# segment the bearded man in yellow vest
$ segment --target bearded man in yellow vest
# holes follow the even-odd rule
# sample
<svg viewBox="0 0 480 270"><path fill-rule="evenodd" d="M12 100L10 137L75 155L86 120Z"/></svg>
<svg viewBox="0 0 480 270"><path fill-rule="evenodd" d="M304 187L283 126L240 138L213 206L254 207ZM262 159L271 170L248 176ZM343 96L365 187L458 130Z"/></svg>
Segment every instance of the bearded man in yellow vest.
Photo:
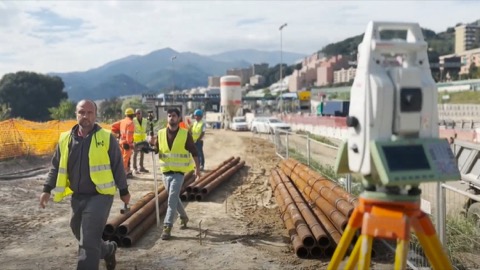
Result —
<svg viewBox="0 0 480 270"><path fill-rule="evenodd" d="M205 134L205 131L206 127L203 121L202 122L203 115L203 111L199 109L198 109L194 111L194 116L195 122L191 127L191 131L194 142L197 149L200 165L200 170L203 171L204 169L205 159L203 149L203 138Z"/></svg>
<svg viewBox="0 0 480 270"><path fill-rule="evenodd" d="M89 100L82 100L76 106L76 116L78 124L68 131L61 134L58 145L52 159L52 166L46 180L40 199L40 207L44 209L51 196L50 192L54 191L53 202L59 202L68 195L72 195L71 201L72 215L70 222L71 229L79 243L77 269L99 269L100 258L105 260L107 270L114 270L116 263L115 255L117 247L115 241L102 241L102 234L107 221L117 188L119 189L120 197L125 204L129 203L130 199L125 172L119 145L117 141L110 131L102 129L99 125L95 123L97 111L95 103Z"/></svg>
<svg viewBox="0 0 480 270"><path fill-rule="evenodd" d="M133 140L134 144L133 163L134 174L145 173L150 172L144 168L144 152L137 148L136 145L142 142L145 142L147 138L147 119L142 118L142 112L140 109L136 109L135 113L137 117L133 118L134 126L134 131ZM137 162L137 155L140 154L139 165L140 169L138 171Z"/></svg>
<svg viewBox="0 0 480 270"><path fill-rule="evenodd" d="M160 168L163 174L163 180L165 188L168 193L167 209L164 221L164 226L162 235L162 239L166 240L170 239L173 225L177 212L180 216L181 226L185 228L189 219L180 198L180 191L184 181L184 174L193 169L192 158L195 164L195 174L197 178L200 176L199 163L197 156L197 151L192 136L187 130L179 128L179 121L181 116L180 111L176 108L167 109L168 119L168 124L166 128L159 130L157 138L152 138L151 145L155 145L156 152L158 152L160 161Z"/></svg>

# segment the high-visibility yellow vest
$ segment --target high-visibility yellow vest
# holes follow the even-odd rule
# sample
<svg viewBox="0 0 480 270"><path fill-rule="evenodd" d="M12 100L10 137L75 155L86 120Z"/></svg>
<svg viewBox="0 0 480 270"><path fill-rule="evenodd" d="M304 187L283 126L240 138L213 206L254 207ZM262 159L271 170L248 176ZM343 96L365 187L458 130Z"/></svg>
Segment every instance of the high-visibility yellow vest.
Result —
<svg viewBox="0 0 480 270"><path fill-rule="evenodd" d="M108 195L115 195L116 189L113 174L111 169L110 160L108 153L110 142L110 132L101 128L100 130L93 135L89 150L89 158L90 176L96 187L97 193ZM56 186L53 191L54 195L53 199L55 202L59 202L65 197L74 193L69 187L70 183L68 176L67 169L69 150L69 145L71 138L71 131L61 133L59 141L60 159L58 173L56 182Z"/></svg>
<svg viewBox="0 0 480 270"><path fill-rule="evenodd" d="M193 124L192 129L192 136L195 143L200 137L203 129L203 121L197 121Z"/></svg>
<svg viewBox="0 0 480 270"><path fill-rule="evenodd" d="M133 119L134 123L134 134L133 139L134 143L145 141L147 136L146 132L147 128L147 120L142 118L142 124L140 124L140 123L136 117Z"/></svg>
<svg viewBox="0 0 480 270"><path fill-rule="evenodd" d="M172 171L177 172L181 172L185 173L190 171L193 169L192 158L191 154L185 149L187 139L188 131L183 129L179 129L177 134L172 145L172 149L169 149L167 138L167 129L166 128L159 130L158 134L159 144L159 151L160 167L162 172L167 172Z"/></svg>

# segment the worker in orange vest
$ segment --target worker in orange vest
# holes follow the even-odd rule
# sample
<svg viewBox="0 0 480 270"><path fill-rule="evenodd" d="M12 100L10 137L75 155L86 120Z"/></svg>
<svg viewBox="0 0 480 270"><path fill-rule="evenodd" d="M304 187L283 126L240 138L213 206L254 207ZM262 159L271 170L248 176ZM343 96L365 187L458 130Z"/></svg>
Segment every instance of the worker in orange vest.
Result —
<svg viewBox="0 0 480 270"><path fill-rule="evenodd" d="M189 130L190 125L188 124L190 124L187 118L187 121L183 120L183 118L181 117L179 125L179 129L180 128L184 129Z"/></svg>
<svg viewBox="0 0 480 270"><path fill-rule="evenodd" d="M119 142L122 152L123 162L126 174L128 178L133 177L129 164L130 158L133 152L133 136L135 131L134 126L133 118L135 117L135 111L131 108L126 108L125 113L126 117L120 121L120 137Z"/></svg>

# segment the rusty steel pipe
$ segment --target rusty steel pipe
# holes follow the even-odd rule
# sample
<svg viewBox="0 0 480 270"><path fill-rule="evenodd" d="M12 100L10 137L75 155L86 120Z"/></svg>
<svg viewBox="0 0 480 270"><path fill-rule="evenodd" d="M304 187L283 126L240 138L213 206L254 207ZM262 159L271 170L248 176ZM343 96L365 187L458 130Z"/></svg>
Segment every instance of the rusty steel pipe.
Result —
<svg viewBox="0 0 480 270"><path fill-rule="evenodd" d="M235 173L245 166L245 161L242 161L227 170L220 175L215 179L214 179L206 185L201 189L201 193L205 195L215 188L224 181L235 174Z"/></svg>
<svg viewBox="0 0 480 270"><path fill-rule="evenodd" d="M323 256L324 254L324 249L326 249L321 247L317 245L308 249L308 251L311 257L315 258L319 258Z"/></svg>
<svg viewBox="0 0 480 270"><path fill-rule="evenodd" d="M125 236L147 217L150 213L155 211L155 197L146 204L121 224L118 226L117 233L121 236ZM193 172L191 171L184 175L186 176L183 184L182 191L186 185L190 184L193 180ZM168 194L165 189L158 194L158 200L159 204L163 203L168 198Z"/></svg>
<svg viewBox="0 0 480 270"><path fill-rule="evenodd" d="M130 211L126 212L125 214L121 214L112 218L108 220L104 228L104 234L107 235L114 235L118 226L126 220L145 205L153 198L155 197L155 196L154 192L150 192L146 194L143 197L133 205L131 206ZM159 193L164 190L164 186L160 186L158 190Z"/></svg>
<svg viewBox="0 0 480 270"><path fill-rule="evenodd" d="M324 176L311 169L307 166L301 163L297 165L297 169L305 171L310 175L318 179L326 179L325 184L333 191L342 197L350 203L355 207L358 206L358 198L347 192L344 188L330 180L325 178Z"/></svg>
<svg viewBox="0 0 480 270"><path fill-rule="evenodd" d="M241 157L237 157L220 168L212 173L209 177L205 178L202 182L197 183L193 186L192 191L194 193L199 193L202 189L204 187L214 180L221 176L222 174L231 168L239 163Z"/></svg>
<svg viewBox="0 0 480 270"><path fill-rule="evenodd" d="M121 236L126 236L130 232L139 224L153 212L155 212L155 204L156 200L153 198L143 207L136 212L130 217L117 227L117 233ZM167 199L168 195L167 191L163 190L162 192L158 194L158 200L159 204L163 203Z"/></svg>
<svg viewBox="0 0 480 270"><path fill-rule="evenodd" d="M151 227L156 223L156 214L154 210L150 215L139 224L127 235L122 238L121 241L122 246L127 247L131 247L142 235ZM166 211L167 207L167 202L163 202L159 208L159 215L163 215Z"/></svg>
<svg viewBox="0 0 480 270"><path fill-rule="evenodd" d="M198 183L202 182L208 177L216 171L225 165L233 160L234 158L232 155L231 157L221 163L215 168L210 171L206 174L201 176L199 180L193 183L186 187L186 192L192 192L193 186Z"/></svg>
<svg viewBox="0 0 480 270"><path fill-rule="evenodd" d="M285 208L281 209L282 216L288 212L297 232L298 236L305 247L311 247L315 245L316 241L313 235L304 219L286 188L281 179L276 169L271 171L271 177L270 179L273 191L278 192L277 202L282 202Z"/></svg>
<svg viewBox="0 0 480 270"><path fill-rule="evenodd" d="M215 179L212 179L207 185L203 187L199 193L195 194L195 200L198 201L202 201L204 197L205 197L214 189L223 182L230 178L232 176L238 171L245 165L245 161L241 161L241 162L235 165L220 175Z"/></svg>
<svg viewBox="0 0 480 270"><path fill-rule="evenodd" d="M316 206L320 208L323 213L330 219L335 227L342 233L348 223L348 218L344 215L336 208L333 206L323 197L317 192L300 177L296 173L292 173L292 180L301 191L312 201L313 201Z"/></svg>
<svg viewBox="0 0 480 270"><path fill-rule="evenodd" d="M118 246L121 246L122 244L122 237L116 234L114 235L112 235L110 240L116 242Z"/></svg>
<svg viewBox="0 0 480 270"><path fill-rule="evenodd" d="M319 173L313 170L306 165L294 159L290 158L282 161L291 171L295 170L298 175L299 171L297 170L305 171L309 175L314 177L317 179L324 179L328 180L327 186L333 191L353 205L355 208L358 204L358 198L357 198L343 189L344 188L326 178ZM308 178L302 175L302 176L306 181Z"/></svg>
<svg viewBox="0 0 480 270"><path fill-rule="evenodd" d="M335 245L338 245L340 241L342 235L341 234L324 213L315 205L312 209L313 212L316 216L321 224L322 224L325 231L328 234ZM335 246L332 243L331 246Z"/></svg>
<svg viewBox="0 0 480 270"><path fill-rule="evenodd" d="M307 258L309 253L308 249L304 246L298 234L297 233L295 226L290 215L288 211L285 211L282 217L282 219L291 239L292 245L296 255L300 258ZM275 192L275 197L280 209L286 209L286 207L284 203L284 201L280 196L279 192Z"/></svg>
<svg viewBox="0 0 480 270"><path fill-rule="evenodd" d="M290 178L292 178L292 174L297 174L305 182L321 195L344 215L347 217L350 217L354 210L354 206L342 197L337 194L327 187L331 181L325 178L313 181L311 176L305 179L306 175L301 170L297 169L293 169L290 174ZM286 162L282 162L279 166L284 172L289 170L289 166Z"/></svg>
<svg viewBox="0 0 480 270"><path fill-rule="evenodd" d="M309 182L296 173L292 171L291 178L292 180L299 189L306 195L308 199L312 200L317 206L321 208L323 212L327 214L330 219L334 223L338 230L343 231L345 229L348 222L348 215L353 212L353 205L349 204L347 201L335 194L327 188L320 187L322 182L317 181L313 183L311 181ZM281 169L285 167L284 165L281 165ZM323 193L319 193L318 190L323 191ZM338 210L341 214L337 214Z"/></svg>
<svg viewBox="0 0 480 270"><path fill-rule="evenodd" d="M330 245L330 240L328 236L315 216L312 212L309 206L305 201L303 197L300 193L296 188L292 182L281 170L277 170L281 180L289 193L310 229L316 240L318 245L323 248Z"/></svg>
<svg viewBox="0 0 480 270"><path fill-rule="evenodd" d="M310 241L314 242L315 240L306 226L302 226L298 222L296 226L291 216L285 201L281 195L279 191L278 185L273 177L279 177L275 169L271 171L270 181L276 201L280 209L281 217L288 232L296 255L300 258L307 258L309 254L307 249L304 244L305 241ZM310 235L301 235L303 230ZM310 237L306 240L305 237ZM296 229L301 226L299 230Z"/></svg>

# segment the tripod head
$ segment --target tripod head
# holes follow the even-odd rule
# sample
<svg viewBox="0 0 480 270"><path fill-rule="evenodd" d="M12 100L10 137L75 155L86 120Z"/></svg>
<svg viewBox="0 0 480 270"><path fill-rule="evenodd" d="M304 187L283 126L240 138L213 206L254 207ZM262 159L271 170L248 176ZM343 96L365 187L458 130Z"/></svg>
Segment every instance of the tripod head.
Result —
<svg viewBox="0 0 480 270"><path fill-rule="evenodd" d="M350 110L347 119L348 139L340 149L336 167L337 173L355 173L363 176L363 183L367 190L376 190L380 187L397 190L408 187L416 187L423 182L458 180L460 176L453 154L446 139L438 139L437 88L431 74L427 52L428 47L424 39L420 26L416 23L369 22L362 42L358 47L357 69L350 96ZM405 34L405 39L384 39L386 35Z"/></svg>

